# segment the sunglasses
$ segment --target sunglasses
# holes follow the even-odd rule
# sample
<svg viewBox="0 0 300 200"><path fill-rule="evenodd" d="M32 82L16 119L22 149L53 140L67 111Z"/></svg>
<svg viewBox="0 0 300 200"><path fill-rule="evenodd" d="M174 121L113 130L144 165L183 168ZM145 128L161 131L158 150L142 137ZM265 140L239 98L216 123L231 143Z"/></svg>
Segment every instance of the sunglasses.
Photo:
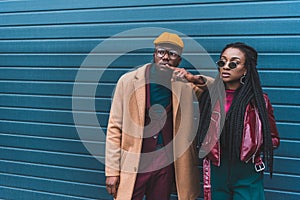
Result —
<svg viewBox="0 0 300 200"><path fill-rule="evenodd" d="M167 50L162 48L158 48L157 50L156 48L156 52L155 50L157 56L160 58L164 57L166 53L167 55L168 53L169 58L173 60L178 58L179 57L180 57L179 53L177 51L173 50Z"/></svg>
<svg viewBox="0 0 300 200"><path fill-rule="evenodd" d="M228 67L231 69L233 69L237 67L240 63L239 62L235 62L231 61L233 62L229 62ZM224 60L220 60L215 63L219 66L217 67L224 67L225 66L227 62L223 61Z"/></svg>

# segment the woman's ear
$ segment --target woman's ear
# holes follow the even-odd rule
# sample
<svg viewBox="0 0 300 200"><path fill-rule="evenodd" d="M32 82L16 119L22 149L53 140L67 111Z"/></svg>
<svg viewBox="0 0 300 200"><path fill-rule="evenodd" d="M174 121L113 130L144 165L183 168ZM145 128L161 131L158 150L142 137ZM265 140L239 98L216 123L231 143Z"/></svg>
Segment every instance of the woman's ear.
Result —
<svg viewBox="0 0 300 200"><path fill-rule="evenodd" d="M245 70L243 74L245 77L247 74L247 68L245 68Z"/></svg>

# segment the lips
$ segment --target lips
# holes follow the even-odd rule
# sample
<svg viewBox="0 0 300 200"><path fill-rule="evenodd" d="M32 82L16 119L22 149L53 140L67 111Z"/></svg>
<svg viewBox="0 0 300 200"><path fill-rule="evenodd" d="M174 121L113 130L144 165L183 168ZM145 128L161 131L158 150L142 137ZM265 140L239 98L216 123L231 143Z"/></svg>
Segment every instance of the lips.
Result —
<svg viewBox="0 0 300 200"><path fill-rule="evenodd" d="M168 64L168 62L162 62L160 63L159 64L159 65L163 65L164 66Z"/></svg>
<svg viewBox="0 0 300 200"><path fill-rule="evenodd" d="M230 73L223 72L222 74L222 78L229 78L230 77Z"/></svg>

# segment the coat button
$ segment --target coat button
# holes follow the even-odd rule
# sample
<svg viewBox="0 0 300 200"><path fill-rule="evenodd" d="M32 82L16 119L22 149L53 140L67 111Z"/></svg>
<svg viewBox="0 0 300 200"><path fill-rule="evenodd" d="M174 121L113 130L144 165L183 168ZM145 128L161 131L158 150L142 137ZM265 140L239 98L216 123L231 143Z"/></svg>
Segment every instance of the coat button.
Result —
<svg viewBox="0 0 300 200"><path fill-rule="evenodd" d="M155 139L157 139L158 136L156 135L152 137Z"/></svg>

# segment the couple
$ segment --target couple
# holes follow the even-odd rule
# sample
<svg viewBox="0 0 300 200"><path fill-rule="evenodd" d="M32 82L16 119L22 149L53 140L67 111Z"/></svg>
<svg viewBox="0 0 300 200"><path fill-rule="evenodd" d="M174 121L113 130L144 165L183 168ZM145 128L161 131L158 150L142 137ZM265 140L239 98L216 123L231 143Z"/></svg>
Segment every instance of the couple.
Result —
<svg viewBox="0 0 300 200"><path fill-rule="evenodd" d="M178 68L184 46L182 39L176 34L164 32L154 40L155 50L153 54L154 62L143 66L122 76L117 84L112 103L107 131L106 148L106 189L116 200L142 200L145 196L147 200L169 200L174 184L180 200L194 200L200 195L200 177L198 165L199 155L203 160L203 172L204 200L225 200L264 200L263 175L263 169L267 166L272 174L273 149L278 147L279 139L272 108L269 99L262 91L256 67L257 63L257 52L251 47L243 43L233 43L226 46L221 53L217 66L219 73L215 80L206 76L191 74L183 68ZM199 105L195 106L195 99L199 101ZM200 111L200 120L198 116Z"/></svg>

